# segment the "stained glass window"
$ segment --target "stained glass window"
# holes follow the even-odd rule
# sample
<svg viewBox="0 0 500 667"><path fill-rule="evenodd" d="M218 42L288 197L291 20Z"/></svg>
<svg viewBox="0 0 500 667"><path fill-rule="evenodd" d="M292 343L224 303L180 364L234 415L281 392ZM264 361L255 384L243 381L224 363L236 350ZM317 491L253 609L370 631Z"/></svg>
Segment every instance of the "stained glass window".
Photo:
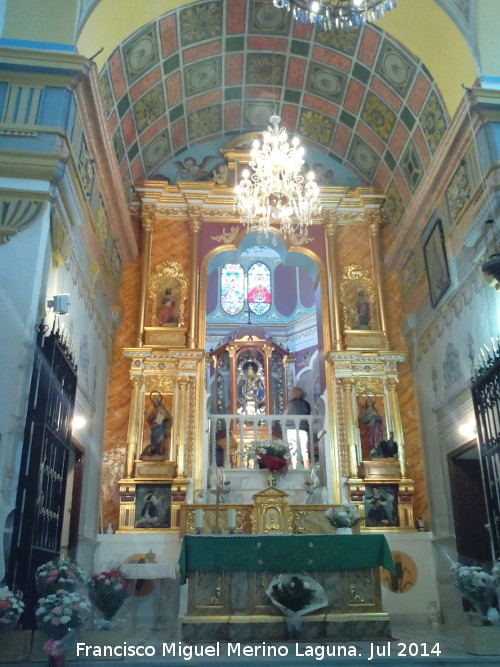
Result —
<svg viewBox="0 0 500 667"><path fill-rule="evenodd" d="M245 304L244 283L244 274L243 267L239 264L227 264L222 267L220 283L221 291L221 308L229 315L236 315L243 309Z"/></svg>
<svg viewBox="0 0 500 667"><path fill-rule="evenodd" d="M250 310L257 315L263 315L271 308L271 276L270 269L263 262L257 261L252 264L248 270L248 290L247 299Z"/></svg>

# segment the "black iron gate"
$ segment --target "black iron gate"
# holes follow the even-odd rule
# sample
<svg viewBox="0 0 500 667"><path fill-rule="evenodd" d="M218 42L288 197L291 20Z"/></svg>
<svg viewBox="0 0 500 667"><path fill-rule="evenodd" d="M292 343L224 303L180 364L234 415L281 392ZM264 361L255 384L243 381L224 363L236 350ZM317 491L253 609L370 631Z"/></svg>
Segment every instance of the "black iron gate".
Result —
<svg viewBox="0 0 500 667"><path fill-rule="evenodd" d="M491 534L492 550L492 560L500 557L500 347L496 344L492 351L487 350L487 355L482 352L483 360L472 379L472 393L478 433L478 443L485 495Z"/></svg>
<svg viewBox="0 0 500 667"><path fill-rule="evenodd" d="M71 442L71 426L77 382L76 366L69 348L57 331L48 332L48 327L42 324L37 327L38 333L25 430L8 573L8 582L16 588L23 591L26 607L23 623L25 627L34 627L34 609L37 597L34 576L37 567L59 555L63 522L68 464Z"/></svg>

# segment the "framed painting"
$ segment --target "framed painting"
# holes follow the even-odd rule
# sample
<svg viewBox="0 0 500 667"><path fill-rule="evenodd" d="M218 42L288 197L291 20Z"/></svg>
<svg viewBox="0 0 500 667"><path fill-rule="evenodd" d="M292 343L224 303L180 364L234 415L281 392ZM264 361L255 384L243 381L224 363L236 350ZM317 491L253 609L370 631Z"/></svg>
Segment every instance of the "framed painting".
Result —
<svg viewBox="0 0 500 667"><path fill-rule="evenodd" d="M165 484L136 484L135 509L135 528L151 529L170 528L171 501L171 485Z"/></svg>
<svg viewBox="0 0 500 667"><path fill-rule="evenodd" d="M366 485L365 490L364 502L365 514L365 526L375 528L395 526L399 525L397 500L398 496L398 486L395 484L381 484L379 485Z"/></svg>
<svg viewBox="0 0 500 667"><path fill-rule="evenodd" d="M434 309L437 306L442 297L449 287L451 282L446 252L446 248L441 220L437 219L432 228L432 229L423 246L425 263L428 281L431 304Z"/></svg>

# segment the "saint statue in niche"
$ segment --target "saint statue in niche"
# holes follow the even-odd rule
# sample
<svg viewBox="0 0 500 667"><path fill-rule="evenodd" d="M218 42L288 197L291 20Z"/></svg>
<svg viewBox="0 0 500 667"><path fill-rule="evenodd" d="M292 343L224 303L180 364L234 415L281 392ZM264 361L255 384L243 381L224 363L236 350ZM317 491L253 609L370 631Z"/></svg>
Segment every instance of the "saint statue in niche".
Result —
<svg viewBox="0 0 500 667"><path fill-rule="evenodd" d="M140 458L148 460L153 459L166 460L167 456L167 444L169 435L169 431L172 424L172 416L165 407L160 392L155 391L150 393L150 399L153 406L146 415L145 420L150 428L150 443L143 449Z"/></svg>
<svg viewBox="0 0 500 667"><path fill-rule="evenodd" d="M265 400L265 387L259 372L258 364L254 361L248 361L243 364L237 386L238 404L238 412L248 414L255 414L264 412Z"/></svg>
<svg viewBox="0 0 500 667"><path fill-rule="evenodd" d="M352 322L352 328L355 329L366 330L370 329L370 303L363 287L359 286L356 290L355 298L353 300L353 307L351 308Z"/></svg>
<svg viewBox="0 0 500 667"><path fill-rule="evenodd" d="M380 444L383 438L383 418L376 406L376 401L374 397L367 397L361 410L359 416L359 421L361 433L363 459L366 455L370 458L380 458L382 455Z"/></svg>
<svg viewBox="0 0 500 667"><path fill-rule="evenodd" d="M175 302L172 288L166 288L160 302L160 322L161 326L173 326L177 324L176 301Z"/></svg>

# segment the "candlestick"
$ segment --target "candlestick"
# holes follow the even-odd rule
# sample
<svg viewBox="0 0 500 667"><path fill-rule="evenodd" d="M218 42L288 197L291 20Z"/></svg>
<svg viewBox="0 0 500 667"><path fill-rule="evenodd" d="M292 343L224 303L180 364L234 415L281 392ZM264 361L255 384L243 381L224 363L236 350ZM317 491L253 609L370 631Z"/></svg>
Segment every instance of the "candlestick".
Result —
<svg viewBox="0 0 500 667"><path fill-rule="evenodd" d="M203 527L204 516L204 512L203 509L196 509L195 512L195 528L199 533Z"/></svg>
<svg viewBox="0 0 500 667"><path fill-rule="evenodd" d="M227 514L227 526L229 530L234 530L236 527L236 509L232 508L229 508Z"/></svg>

